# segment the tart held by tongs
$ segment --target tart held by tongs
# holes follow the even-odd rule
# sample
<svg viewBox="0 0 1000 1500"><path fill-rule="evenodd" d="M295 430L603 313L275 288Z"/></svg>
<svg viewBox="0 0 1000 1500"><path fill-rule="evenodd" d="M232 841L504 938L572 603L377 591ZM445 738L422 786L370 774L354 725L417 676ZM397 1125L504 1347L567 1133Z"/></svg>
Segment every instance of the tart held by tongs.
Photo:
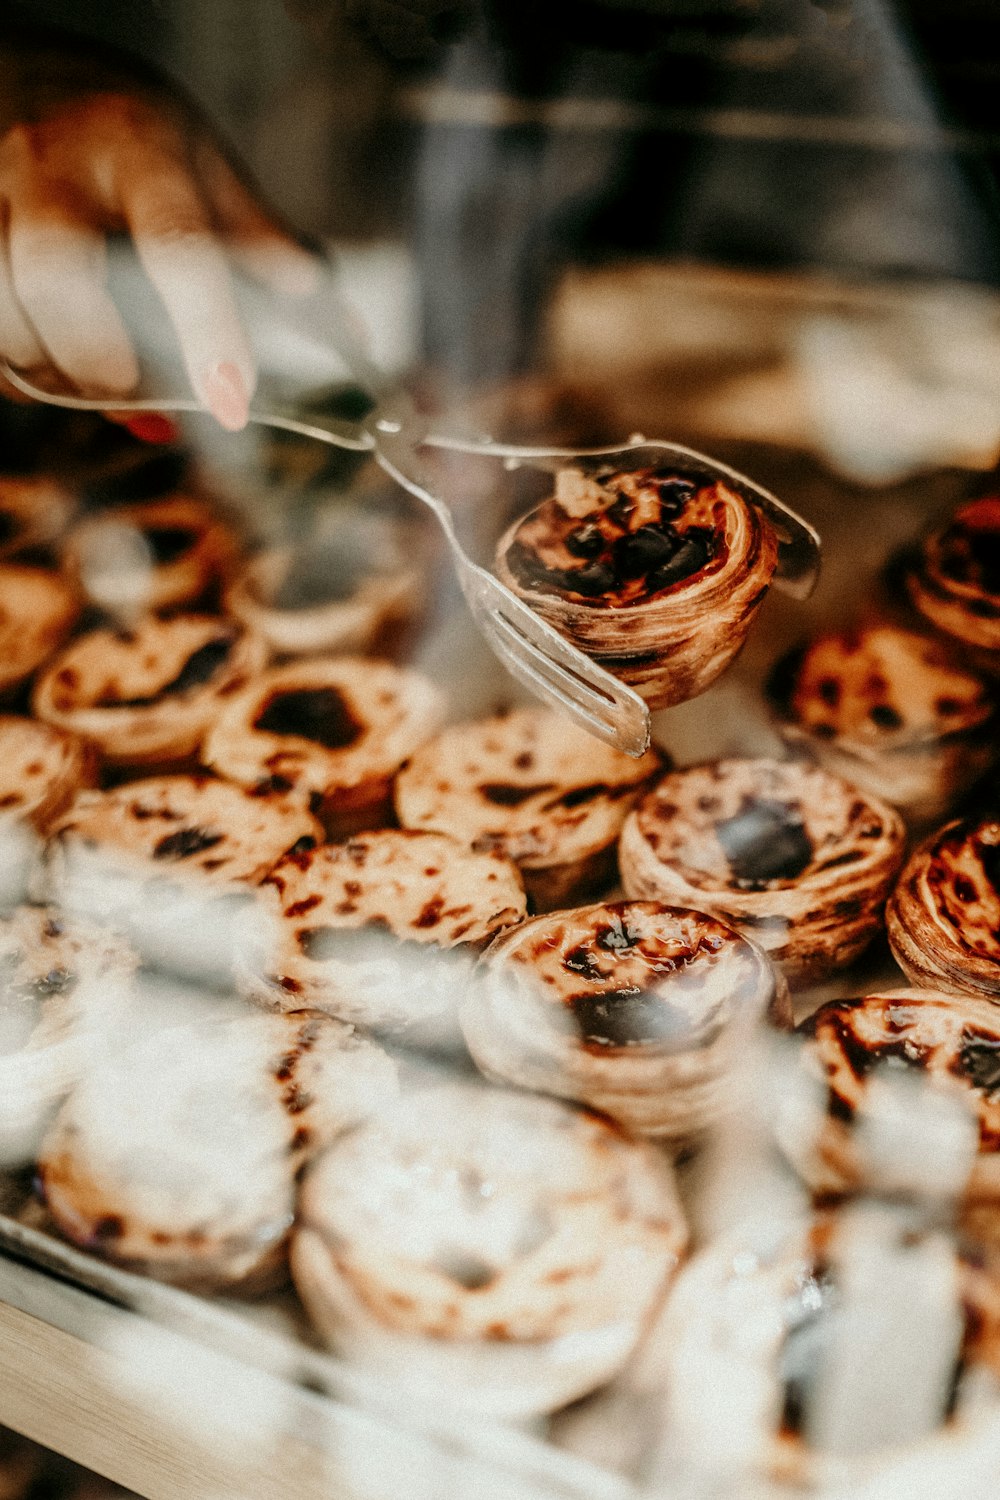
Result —
<svg viewBox="0 0 1000 1500"><path fill-rule="evenodd" d="M641 690L657 705L699 692L736 651L773 572L789 590L802 597L810 591L818 570L819 541L814 529L758 485L723 464L675 444L633 437L620 447L583 452L497 444L486 438L431 432L404 393L391 389L356 346L340 301L327 285L316 297L291 302L243 284L238 299L256 356L259 377L248 420L370 454L383 470L433 511L446 536L461 588L479 629L507 669L529 688L626 753L639 756L650 739L649 708ZM633 504L608 546L642 529L643 535L617 551L642 550L658 526L660 552L672 551L674 576L661 588L654 577L650 599L662 624L664 605L672 600L686 616L678 628L697 642L704 611L691 608L689 583L707 579L711 594L714 575L751 532L749 551L761 561L748 596L730 623L735 644L728 653L707 628L704 640L712 670L700 674L686 662L676 690L648 678L649 642L635 644L634 561L609 572L612 588L603 602L593 596L584 606L603 610L601 647L557 617L536 590L514 587L472 559L460 539L455 515L427 471L430 450L445 450L495 462L498 486L513 467L528 467L553 473L556 502L566 491L566 472L577 475L587 493L603 495L609 507L650 473L679 479L705 501L698 525L712 540L693 552L688 524L664 513L651 523ZM116 265L113 289L133 336L143 373L134 397L125 400L38 385L35 375L1 364L8 379L26 394L62 406L109 411L202 411L180 366L173 336L140 271ZM369 411L356 422L329 416L320 395L346 383L373 395ZM626 582L625 609L614 591ZM622 649L609 645L608 626ZM635 670L635 654L648 659Z"/></svg>

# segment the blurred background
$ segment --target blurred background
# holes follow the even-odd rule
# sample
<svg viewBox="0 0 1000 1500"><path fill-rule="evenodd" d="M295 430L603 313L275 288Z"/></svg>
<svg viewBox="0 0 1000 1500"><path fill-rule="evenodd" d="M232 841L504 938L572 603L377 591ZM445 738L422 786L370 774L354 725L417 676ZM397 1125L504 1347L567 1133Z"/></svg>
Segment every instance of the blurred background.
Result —
<svg viewBox="0 0 1000 1500"><path fill-rule="evenodd" d="M18 0L10 12L122 47L166 70L198 99L290 223L332 248L381 361L392 370L420 370L425 386L441 401L486 400L491 415L544 437L561 426L614 439L637 427L675 438L760 440L815 453L844 477L878 485L950 463L989 468L1000 443L1000 325L997 311L1000 24L990 0L580 0L538 8L518 0L168 0L83 6L70 0Z"/></svg>

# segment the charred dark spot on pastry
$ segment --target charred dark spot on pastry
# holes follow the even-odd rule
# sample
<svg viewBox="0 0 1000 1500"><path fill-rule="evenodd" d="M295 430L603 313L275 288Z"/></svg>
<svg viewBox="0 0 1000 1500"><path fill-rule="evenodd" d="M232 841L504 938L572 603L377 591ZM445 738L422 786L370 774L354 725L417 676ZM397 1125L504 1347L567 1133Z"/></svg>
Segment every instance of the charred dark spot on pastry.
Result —
<svg viewBox="0 0 1000 1500"><path fill-rule="evenodd" d="M364 731L364 727L350 710L343 696L337 689L328 686L277 692L271 696L254 721L254 727L264 732L307 739L331 750L344 749L356 743Z"/></svg>
<svg viewBox="0 0 1000 1500"><path fill-rule="evenodd" d="M119 1215L108 1214L102 1217L96 1221L90 1235L92 1242L100 1245L107 1244L124 1236L126 1227L124 1219Z"/></svg>
<svg viewBox="0 0 1000 1500"><path fill-rule="evenodd" d="M985 1094L995 1096L1000 1089L1000 1039L994 1042L965 1037L960 1048L957 1061L957 1072Z"/></svg>
<svg viewBox="0 0 1000 1500"><path fill-rule="evenodd" d="M592 524L586 524L567 534L565 541L566 548L575 557L585 560L591 560L599 556L605 549L606 539L598 527Z"/></svg>
<svg viewBox="0 0 1000 1500"><path fill-rule="evenodd" d="M839 705L841 698L841 682L836 678L828 677L820 680L816 687L821 701L831 708L835 708Z"/></svg>
<svg viewBox="0 0 1000 1500"><path fill-rule="evenodd" d="M847 1125L853 1123L856 1111L854 1105L835 1088L831 1085L828 1089L827 1108L829 1114Z"/></svg>
<svg viewBox="0 0 1000 1500"><path fill-rule="evenodd" d="M1000 618L1000 604L996 603L991 600L980 598L974 598L966 602L966 607L970 613L980 618L992 620Z"/></svg>
<svg viewBox="0 0 1000 1500"><path fill-rule="evenodd" d="M597 1050L655 1044L688 1044L691 1037L690 1021L684 1011L667 1001L658 993L640 986L630 986L615 989L579 992L568 997L566 1003L572 1014L581 1039L586 1047Z"/></svg>
<svg viewBox="0 0 1000 1500"><path fill-rule="evenodd" d="M153 849L153 858L160 860L180 860L191 857L215 846L222 842L226 835L198 827L189 827L180 829L160 839Z"/></svg>
<svg viewBox="0 0 1000 1500"><path fill-rule="evenodd" d="M989 595L1000 596L1000 508L992 497L973 504L942 533L938 545L940 571L944 577L959 584L977 586Z"/></svg>
<svg viewBox="0 0 1000 1500"><path fill-rule="evenodd" d="M719 542L711 528L691 527L683 534L676 549L670 559L662 563L647 575L647 589L650 594L671 588L703 570L715 559L719 549Z"/></svg>
<svg viewBox="0 0 1000 1500"><path fill-rule="evenodd" d="M628 951L639 943L641 935L629 926L626 919L617 913L613 913L608 923L599 925L595 930L595 941L597 946L607 952L618 954Z"/></svg>
<svg viewBox="0 0 1000 1500"><path fill-rule="evenodd" d="M675 518L681 514L686 506L697 492L697 485L690 479L662 471L653 471L650 477L656 483L662 514L668 517Z"/></svg>
<svg viewBox="0 0 1000 1500"><path fill-rule="evenodd" d="M993 844L977 838L976 843L980 862L987 879L995 892L1000 892L1000 844Z"/></svg>
<svg viewBox="0 0 1000 1500"><path fill-rule="evenodd" d="M631 789L630 787L618 788L609 788L606 783L596 783L573 788L561 794L546 805L546 811L559 805L570 810L590 802L603 795L618 796L626 795Z"/></svg>
<svg viewBox="0 0 1000 1500"><path fill-rule="evenodd" d="M280 1082L286 1082L291 1079L300 1057L299 1051L295 1050L284 1054L275 1065L274 1074L275 1079Z"/></svg>
<svg viewBox="0 0 1000 1500"><path fill-rule="evenodd" d="M597 963L594 955L582 944L568 951L563 958L563 966L570 972L590 980L599 981L605 977Z"/></svg>
<svg viewBox="0 0 1000 1500"><path fill-rule="evenodd" d="M54 939L63 935L65 930L64 923L58 918L51 917L46 919L44 926L43 933L46 938Z"/></svg>
<svg viewBox="0 0 1000 1500"><path fill-rule="evenodd" d="M0 546L5 546L14 539L20 529L21 521L15 514L8 510L0 510Z"/></svg>
<svg viewBox="0 0 1000 1500"><path fill-rule="evenodd" d="M681 530L676 523L698 487L686 479L658 479L652 470L637 476L643 491L639 497L623 492L593 520L575 525L567 532L556 522L555 530L570 557L580 560L580 566L565 567L547 560L517 533L507 549L506 562L514 576L526 588L542 592L575 595L582 599L610 604L633 603L681 584L723 555L725 545L712 526L690 526Z"/></svg>
<svg viewBox="0 0 1000 1500"><path fill-rule="evenodd" d="M321 903L321 896L315 893L291 904L285 910L285 916L291 918L298 917L304 915Z"/></svg>
<svg viewBox="0 0 1000 1500"><path fill-rule="evenodd" d="M134 800L130 808L130 814L137 821L143 822L155 819L160 819L164 821L178 821L181 815L173 812L169 809L150 806Z"/></svg>
<svg viewBox="0 0 1000 1500"><path fill-rule="evenodd" d="M833 1029L840 1049L852 1072L859 1081L866 1078L876 1067L903 1068L922 1067L926 1065L930 1049L910 1036L875 1044L866 1043L859 1038L847 1017L836 1016L827 1019L826 1024L833 1020Z"/></svg>
<svg viewBox="0 0 1000 1500"><path fill-rule="evenodd" d="M287 852L285 857L299 863L300 868L306 868L309 862L304 858L315 849L317 842L314 835L306 834L297 839Z"/></svg>
<svg viewBox="0 0 1000 1500"><path fill-rule="evenodd" d="M888 730L894 730L900 728L904 720L897 710L887 704L874 704L869 711L869 718L877 727Z"/></svg>
<svg viewBox="0 0 1000 1500"><path fill-rule="evenodd" d="M179 526L153 526L143 528L142 534L150 550L154 564L158 566L166 566L175 562L195 545L199 533L195 528Z"/></svg>
<svg viewBox="0 0 1000 1500"><path fill-rule="evenodd" d="M516 540L511 543L506 555L507 564L515 578L523 587L543 592L572 593L595 598L610 592L614 585L614 576L610 566L593 562L574 569L550 567L533 550Z"/></svg>
<svg viewBox="0 0 1000 1500"><path fill-rule="evenodd" d="M489 802L498 806L514 808L519 807L532 798L553 790L556 785L553 781L529 785L519 785L511 783L484 783L479 785L479 792Z"/></svg>
<svg viewBox="0 0 1000 1500"><path fill-rule="evenodd" d="M0 797L0 808L9 808L20 804L23 799L22 795L17 793L8 793Z"/></svg>
<svg viewBox="0 0 1000 1500"><path fill-rule="evenodd" d="M817 870L821 872L836 868L843 867L857 862L862 857L861 850L848 850L825 861L817 866Z"/></svg>
<svg viewBox="0 0 1000 1500"><path fill-rule="evenodd" d="M436 926L440 921L443 913L444 903L444 898L439 896L427 901L413 924L418 928L427 929Z"/></svg>
<svg viewBox="0 0 1000 1500"><path fill-rule="evenodd" d="M617 538L612 546L612 562L617 580L628 580L646 577L651 571L670 561L677 551L677 538L671 527L669 531L658 525L648 524Z"/></svg>
<svg viewBox="0 0 1000 1500"><path fill-rule="evenodd" d="M256 783L249 791L248 795L259 798L263 798L273 794L282 794L291 791L294 783L286 777L279 774L272 774Z"/></svg>
<svg viewBox="0 0 1000 1500"><path fill-rule="evenodd" d="M468 1291L476 1291L484 1289L495 1281L497 1274L496 1268L480 1257L459 1248L445 1247L436 1254L433 1264L438 1271Z"/></svg>
<svg viewBox="0 0 1000 1500"><path fill-rule="evenodd" d="M953 883L953 891L958 900L965 905L977 901L977 891L972 881L962 874L956 874Z"/></svg>
<svg viewBox="0 0 1000 1500"><path fill-rule="evenodd" d="M715 824L716 835L729 863L735 885L742 890L760 890L775 882L791 882L800 877L813 860L813 846L801 820L786 804L770 800L745 797L739 813Z"/></svg>
<svg viewBox="0 0 1000 1500"><path fill-rule="evenodd" d="M297 994L301 992L302 986L300 982L290 976L281 976L277 981L281 988L290 993Z"/></svg>
<svg viewBox="0 0 1000 1500"><path fill-rule="evenodd" d="M306 1148L309 1144L313 1135L308 1126L299 1126L293 1134L290 1144L290 1150L294 1152L300 1151Z"/></svg>
<svg viewBox="0 0 1000 1500"><path fill-rule="evenodd" d="M230 657L234 644L233 636L221 636L210 640L191 654L175 677L162 686L156 694L124 699L117 695L108 695L98 700L96 707L110 707L133 708L151 706L165 697L175 696L208 684Z"/></svg>
<svg viewBox="0 0 1000 1500"><path fill-rule="evenodd" d="M282 1101L289 1114L294 1115L304 1112L312 1101L312 1095L298 1084L292 1082L282 1095Z"/></svg>
<svg viewBox="0 0 1000 1500"><path fill-rule="evenodd" d="M938 716L943 718L952 717L962 711L963 704L956 698L942 695L935 700L935 711Z"/></svg>
<svg viewBox="0 0 1000 1500"><path fill-rule="evenodd" d="M530 751L523 751L516 756L514 760L515 767L520 770L528 770L532 768L535 762L534 754Z"/></svg>

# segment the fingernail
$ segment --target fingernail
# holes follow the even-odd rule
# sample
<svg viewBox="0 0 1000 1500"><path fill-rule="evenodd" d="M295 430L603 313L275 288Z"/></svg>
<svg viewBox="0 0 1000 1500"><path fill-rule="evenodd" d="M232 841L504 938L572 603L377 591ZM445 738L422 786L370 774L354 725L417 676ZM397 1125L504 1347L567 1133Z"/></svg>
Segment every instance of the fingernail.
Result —
<svg viewBox="0 0 1000 1500"><path fill-rule="evenodd" d="M231 362L223 362L210 371L202 380L202 395L207 408L223 428L230 431L238 431L245 427L248 419L249 396L244 378L236 365Z"/></svg>
<svg viewBox="0 0 1000 1500"><path fill-rule="evenodd" d="M135 437L145 442L156 444L174 444L179 438L179 430L176 424L165 416L155 413L148 413L125 419L122 424Z"/></svg>

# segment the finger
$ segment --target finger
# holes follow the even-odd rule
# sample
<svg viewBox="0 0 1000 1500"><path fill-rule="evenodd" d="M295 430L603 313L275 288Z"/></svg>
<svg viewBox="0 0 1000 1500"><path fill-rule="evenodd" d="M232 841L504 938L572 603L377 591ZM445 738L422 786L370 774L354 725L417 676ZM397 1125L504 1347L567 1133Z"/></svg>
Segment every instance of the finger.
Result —
<svg viewBox="0 0 1000 1500"><path fill-rule="evenodd" d="M280 294L292 297L307 297L320 287L325 269L322 261L307 252L275 223L232 167L211 143L204 143L198 151L197 164L206 195L231 253L251 276Z"/></svg>
<svg viewBox="0 0 1000 1500"><path fill-rule="evenodd" d="M30 370L48 362L46 355L17 300L12 277L6 231L7 208L4 209L4 232L0 242L0 353L16 369Z"/></svg>
<svg viewBox="0 0 1000 1500"><path fill-rule="evenodd" d="M234 431L245 425L255 381L255 363L238 315L225 253L214 234L198 190L182 164L139 148L123 155L119 188L122 210L143 266L161 298L177 336L193 391L223 426Z"/></svg>
<svg viewBox="0 0 1000 1500"><path fill-rule="evenodd" d="M103 234L86 222L81 211L44 183L21 184L10 204L8 232L10 267L15 296L52 362L81 390L104 394L123 394L135 388L139 377L137 361L119 313L105 287L105 243Z"/></svg>

